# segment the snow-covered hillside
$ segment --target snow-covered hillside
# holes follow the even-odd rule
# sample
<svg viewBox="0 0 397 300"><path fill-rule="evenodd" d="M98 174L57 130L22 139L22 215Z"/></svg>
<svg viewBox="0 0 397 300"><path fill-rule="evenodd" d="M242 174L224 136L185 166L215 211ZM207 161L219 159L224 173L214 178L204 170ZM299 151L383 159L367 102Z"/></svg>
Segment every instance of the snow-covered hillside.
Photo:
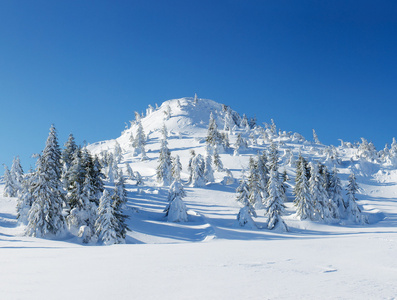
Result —
<svg viewBox="0 0 397 300"><path fill-rule="evenodd" d="M393 299L397 294L397 262L397 173L393 148L377 152L364 140L359 144L344 143L336 147L305 139L300 134L278 129L275 123L262 127L253 120L244 118L229 108L211 100L187 98L166 101L158 108L149 107L144 116L138 114L135 121L117 138L88 145L90 152L102 157L121 148L119 169L128 174L127 165L142 176L142 184L136 185L136 180L126 180L128 202L124 213L128 216L127 223L131 231L127 234L126 243L107 247L94 244L84 245L80 238L70 235L60 240L47 240L24 236L24 227L16 222L16 198L0 197L0 242L2 271L0 296L5 299L36 299L51 298L106 299L110 298L129 299L201 299L205 298L236 299ZM296 170L295 162L300 154L310 162L320 162L331 170L336 165L344 189L351 172L355 173L359 187L358 202L369 223L358 224L347 218L332 222L300 220L293 205ZM269 149L272 142L278 146L280 172L285 170L288 176L286 209L283 219L289 228L289 232L276 232L266 228L267 221L264 208L257 209L256 228L240 227L236 218L241 206L236 200L236 190L240 179L248 175L249 158ZM163 212L167 204L168 186L160 186L156 177L161 140L164 135L164 124L168 133L168 147L173 157L179 155L182 166L181 178L186 192L184 200L188 210L188 222L167 222ZM205 156L207 130L211 113L223 137L228 137L231 146L220 153L224 169L214 174L214 180L201 188L188 185L191 151ZM132 143L137 133L140 121L146 136L146 160L136 153ZM235 144L239 136L247 141L248 147L235 153ZM113 183L107 182L107 187L111 188Z"/></svg>

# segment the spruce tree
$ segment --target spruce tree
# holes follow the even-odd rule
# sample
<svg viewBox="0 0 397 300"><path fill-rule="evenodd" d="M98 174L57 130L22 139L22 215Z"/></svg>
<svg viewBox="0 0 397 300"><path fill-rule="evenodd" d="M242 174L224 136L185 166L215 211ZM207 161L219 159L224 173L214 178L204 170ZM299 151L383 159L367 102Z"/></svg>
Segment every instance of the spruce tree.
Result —
<svg viewBox="0 0 397 300"><path fill-rule="evenodd" d="M34 176L34 172L23 175L23 178L20 192L18 196L17 207L17 218L19 222L26 225L28 221L27 219L28 217L29 211L32 205L33 199L31 193L31 187L33 184L32 180Z"/></svg>
<svg viewBox="0 0 397 300"><path fill-rule="evenodd" d="M346 189L347 193L347 205L346 212L347 218L355 222L356 223L368 223L368 221L362 214L361 210L358 206L356 202L357 201L356 194L359 189L358 185L356 182L356 178L354 173L351 173L349 177L349 181Z"/></svg>
<svg viewBox="0 0 397 300"><path fill-rule="evenodd" d="M156 173L157 177L157 180L160 185L165 186L169 185L171 180L171 168L172 164L171 159L171 155L169 150L167 146L167 141L165 140L161 140L161 146L159 156L157 169Z"/></svg>
<svg viewBox="0 0 397 300"><path fill-rule="evenodd" d="M125 189L121 188L120 186L116 186L114 192L112 196L112 205L114 216L113 223L114 221L114 229L116 233L117 240L115 241L118 243L125 243L126 234L129 229L126 223L126 219L129 217L123 213L123 208L125 207L126 199L126 193Z"/></svg>
<svg viewBox="0 0 397 300"><path fill-rule="evenodd" d="M249 196L249 200L252 206L253 205L256 209L260 209L263 208L264 201L263 196L263 190L261 186L259 173L258 170L257 165L253 157L250 157L249 162L249 171L248 180L249 192L250 192Z"/></svg>
<svg viewBox="0 0 397 300"><path fill-rule="evenodd" d="M297 210L296 215L302 220L309 218L309 219L313 219L314 210L314 206L311 198L306 170L306 161L300 154L297 163L297 167L295 183L296 183L294 190L295 197L294 204Z"/></svg>
<svg viewBox="0 0 397 300"><path fill-rule="evenodd" d="M235 148L234 152L234 156L235 156L239 155L242 150L246 150L247 146L247 142L245 140L241 135L242 134L238 134L234 147Z"/></svg>
<svg viewBox="0 0 397 300"><path fill-rule="evenodd" d="M281 217L285 210L284 199L285 198L282 189L279 179L278 171L271 169L267 188L268 194L265 207L266 211L265 215L268 220L268 226L267 224L268 229L278 229L282 231L288 231L287 227Z"/></svg>
<svg viewBox="0 0 397 300"><path fill-rule="evenodd" d="M207 133L206 142L208 146L209 144L212 148L221 146L222 144L222 138L218 130L218 128L215 120L213 116L212 111L210 115L209 125Z"/></svg>
<svg viewBox="0 0 397 300"><path fill-rule="evenodd" d="M133 171L129 163L125 162L126 170L126 171L128 175L129 180L135 180L134 172Z"/></svg>
<svg viewBox="0 0 397 300"><path fill-rule="evenodd" d="M100 203L98 208L97 217L95 224L95 233L99 240L105 245L109 245L117 243L118 239L115 227L117 223L113 206L111 204L111 199L108 191L104 190L102 197L100 199Z"/></svg>
<svg viewBox="0 0 397 300"><path fill-rule="evenodd" d="M309 180L309 189L311 194L311 198L314 204L315 209L315 213L318 219L322 219L326 221L330 221L331 215L329 208L329 203L328 194L324 186L323 178L320 174L318 168L318 164L314 163L310 163L311 172L311 176Z"/></svg>
<svg viewBox="0 0 397 300"><path fill-rule="evenodd" d="M313 139L316 145L317 144L321 144L321 142L320 142L316 133L314 129L313 130Z"/></svg>
<svg viewBox="0 0 397 300"><path fill-rule="evenodd" d="M218 152L218 148L216 146L214 149L213 156L213 160L216 171L220 172L224 170L223 164L221 160L220 156Z"/></svg>
<svg viewBox="0 0 397 300"><path fill-rule="evenodd" d="M194 150L190 150L191 157L190 157L188 165L189 178L188 183L190 184L192 183L193 175L193 161L196 155Z"/></svg>
<svg viewBox="0 0 397 300"><path fill-rule="evenodd" d="M330 198L333 203L337 208L338 209L333 212L333 215L334 219L338 219L344 216L345 216L346 206L346 205L343 199L342 192L342 187L341 183L336 166L334 166L330 179L329 194Z"/></svg>
<svg viewBox="0 0 397 300"><path fill-rule="evenodd" d="M214 182L214 171L212 165L212 159L210 151L208 146L207 144L206 154L204 160L205 161L204 176L205 180L207 183Z"/></svg>
<svg viewBox="0 0 397 300"><path fill-rule="evenodd" d="M259 175L260 184L262 191L262 198L265 199L268 197L267 187L268 183L269 175L269 170L267 167L267 156L265 151L263 151L262 154L258 154L257 159L256 167L258 171Z"/></svg>
<svg viewBox="0 0 397 300"><path fill-rule="evenodd" d="M28 221L28 225L26 231L26 235L41 237L53 236L62 233L65 227L65 222L62 213L62 208L63 198L61 190L61 183L60 179L61 175L61 154L58 143L55 127L52 124L46 144L41 156L38 158L36 174L32 189L33 204L29 212Z"/></svg>
<svg viewBox="0 0 397 300"><path fill-rule="evenodd" d="M4 167L5 168L4 175L4 180L5 188L4 186L3 196L6 197L15 197L17 196L17 192L18 190L16 185L7 166L5 164Z"/></svg>
<svg viewBox="0 0 397 300"><path fill-rule="evenodd" d="M10 173L16 189L17 189L17 194L22 189L23 177L24 173L21 165L19 157L17 156L18 157L14 157L10 172Z"/></svg>
<svg viewBox="0 0 397 300"><path fill-rule="evenodd" d="M171 167L172 178L174 178L176 180L181 180L180 174L181 174L182 169L182 165L180 161L179 155L176 155L175 158L172 159L172 169Z"/></svg>
<svg viewBox="0 0 397 300"><path fill-rule="evenodd" d="M141 160L146 160L147 158L145 148L146 142L146 138L141 121L139 121L141 120L137 121L137 126L138 126L135 138L133 144L134 151L133 154L135 156L141 154Z"/></svg>
<svg viewBox="0 0 397 300"><path fill-rule="evenodd" d="M182 183L178 180L174 180L170 187L169 191L168 200L168 204L164 211L168 221L171 222L187 222L188 220L187 209L185 204L182 199L185 195L185 191L184 191Z"/></svg>
<svg viewBox="0 0 397 300"><path fill-rule="evenodd" d="M191 167L192 168L191 175L191 185L194 187L201 187L205 185L205 177L204 173L205 169L205 162L201 154L196 154L192 160Z"/></svg>

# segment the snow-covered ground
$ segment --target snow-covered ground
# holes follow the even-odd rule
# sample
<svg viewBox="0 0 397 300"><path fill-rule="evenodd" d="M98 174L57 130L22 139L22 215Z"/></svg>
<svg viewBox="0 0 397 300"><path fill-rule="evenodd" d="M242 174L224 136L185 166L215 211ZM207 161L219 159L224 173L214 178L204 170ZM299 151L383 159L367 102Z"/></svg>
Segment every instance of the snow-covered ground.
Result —
<svg viewBox="0 0 397 300"><path fill-rule="evenodd" d="M223 129L221 105L209 100L200 100L195 104L191 98L167 102L142 120L145 132L149 135L146 149L149 160L141 162L139 157L133 157L129 139L130 133L135 134L135 124L117 139L124 152L120 169L127 162L144 177L144 185L136 187L132 181L127 181L128 199L127 211L129 231L126 244L109 246L83 245L76 237L68 236L58 241L23 236L24 228L16 223L16 199L0 197L0 299L237 299L397 299L397 172L392 166L354 160L355 149L338 148L340 163L338 167L343 184L352 170L357 174L357 180L360 187L359 202L371 224L359 225L346 221L334 224L298 220L294 215L292 190L295 168L286 164L285 151L290 150L296 158L300 151L309 160L320 160L332 168L333 162L324 153L325 146L283 137L276 139L281 155L281 169L285 168L291 178L285 220L290 230L286 233L278 233L265 229L264 211L258 210L257 229L246 229L238 226L236 219L240 206L235 200L235 190L238 184L226 185L221 183L226 173L222 172L215 173L215 182L202 188L185 187L188 196L184 200L189 210L189 221L185 223L170 223L165 220L163 211L167 202L167 187L158 187L155 176L161 135L159 131L164 121L170 132L169 145L172 156L179 154L183 166L182 181L187 181L187 166L191 150L204 154L206 130L210 112L214 114L220 129ZM241 178L243 169L247 169L249 156L268 148L269 144L258 136L258 143L238 156L228 153L221 154L222 161L236 179ZM104 150L112 150L115 144L114 140L89 145L90 150L97 154ZM164 116L169 104L172 114L167 121ZM237 136L232 134L230 140L232 146Z"/></svg>

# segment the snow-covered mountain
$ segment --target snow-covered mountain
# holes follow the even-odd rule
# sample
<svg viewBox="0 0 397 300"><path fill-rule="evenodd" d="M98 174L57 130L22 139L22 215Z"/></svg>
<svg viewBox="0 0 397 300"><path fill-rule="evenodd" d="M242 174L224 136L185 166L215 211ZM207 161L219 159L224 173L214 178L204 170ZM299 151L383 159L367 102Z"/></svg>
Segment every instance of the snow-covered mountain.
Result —
<svg viewBox="0 0 397 300"><path fill-rule="evenodd" d="M395 258L397 247L397 175L394 148L377 151L365 139L359 144L345 142L336 147L305 139L300 134L277 128L274 123L264 127L255 124L254 120L246 119L230 108L211 100L192 98L183 98L166 101L158 108L149 106L145 114L135 116L141 123L146 136L146 160L135 154L131 136L136 136L139 124L135 121L117 138L88 145L89 150L100 157L110 153L114 154L119 144L122 156L118 167L127 175L127 164L143 176L143 184L137 186L135 180L127 180L128 203L125 212L129 217L127 222L130 229L124 245L104 246L83 246L78 238L72 237L59 241L39 239L23 236L24 228L16 223L15 198L1 197L0 243L3 274L0 279L5 288L0 293L3 299L28 298L33 299L52 298L65 299L77 294L84 298L107 299L116 291L119 298L163 299L200 299L204 298L239 299L301 299L306 298L379 299L396 297L397 289L394 283L397 279L397 266ZM358 202L370 224L357 224L347 219L334 222L298 220L293 202L296 171L295 162L300 154L310 162L319 162L331 169L336 165L344 188L351 173L355 173L359 187ZM267 222L263 209L257 210L258 217L253 219L259 228L241 228L236 219L241 205L235 199L239 181L247 172L250 157L269 149L272 142L278 146L280 171L286 170L288 176L286 210L283 218L289 228L289 232L276 232L266 229ZM184 199L188 210L188 222L182 223L167 222L163 212L167 204L168 186L159 186L156 177L163 125L168 131L168 147L172 156L179 155L182 165L181 177L187 195ZM229 138L230 148L219 154L225 170L214 173L214 181L202 187L191 187L188 183L189 174L188 165L192 150L205 156L207 130L211 113L221 133ZM234 154L234 145L239 135L247 141L248 147ZM31 281L33 272L37 282L50 282L46 290ZM70 288L65 289L65 277ZM110 284L113 288L111 293L107 288Z"/></svg>

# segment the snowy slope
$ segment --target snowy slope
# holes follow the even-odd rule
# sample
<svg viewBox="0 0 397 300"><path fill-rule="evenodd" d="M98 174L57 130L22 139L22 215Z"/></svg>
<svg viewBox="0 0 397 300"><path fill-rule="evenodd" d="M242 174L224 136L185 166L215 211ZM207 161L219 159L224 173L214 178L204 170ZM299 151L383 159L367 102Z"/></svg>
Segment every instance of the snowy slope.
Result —
<svg viewBox="0 0 397 300"><path fill-rule="evenodd" d="M237 181L231 185L222 184L226 172L215 172L215 182L202 188L185 187L188 196L184 200L189 210L189 223L170 223L165 220L163 211L166 205L167 187L158 186L155 176L160 145L161 127L165 124L169 132L168 145L172 156L179 155L183 166L182 179L186 184L188 176L187 166L191 150L204 154L209 115L212 111L219 128L223 129L224 112L221 104L205 99L182 98L164 102L160 107L141 119L148 138L146 148L149 159L145 161L133 156L129 137L138 129L134 124L115 140L105 141L89 145L89 149L95 154L113 150L117 140L123 150L123 159L119 167L125 171L125 163L129 163L134 171L139 171L144 179L144 186L135 186L133 181L127 181L129 226L132 231L128 233L125 245L103 246L84 246L75 238L70 236L59 242L23 236L23 228L15 222L15 199L0 197L0 258L2 267L0 295L2 299L38 299L49 298L106 299L110 298L127 299L201 299L205 298L238 299L393 299L397 294L397 262L397 171L392 165L363 161L355 158L356 148L337 147L340 162L337 166L344 185L351 171L355 172L360 186L359 201L371 224L359 225L344 221L334 224L298 220L294 214L292 188L294 184L295 167L287 164L290 151L296 159L299 153L310 160L320 160L331 169L336 161L331 158L326 146L306 141L298 135L283 133L272 139L278 144L281 155L281 169L285 168L290 177L287 208L284 218L291 231L287 233L278 233L264 229L264 211L259 210L255 220L260 229L246 229L238 226L236 219L240 206L235 200L235 189L248 164L249 157L270 147L260 130L252 131L257 144L251 144L248 150L235 157L232 152L220 154L224 166L230 170ZM232 146L238 133L249 139L249 134L242 128L229 135ZM170 118L165 115L167 111L171 112Z"/></svg>

